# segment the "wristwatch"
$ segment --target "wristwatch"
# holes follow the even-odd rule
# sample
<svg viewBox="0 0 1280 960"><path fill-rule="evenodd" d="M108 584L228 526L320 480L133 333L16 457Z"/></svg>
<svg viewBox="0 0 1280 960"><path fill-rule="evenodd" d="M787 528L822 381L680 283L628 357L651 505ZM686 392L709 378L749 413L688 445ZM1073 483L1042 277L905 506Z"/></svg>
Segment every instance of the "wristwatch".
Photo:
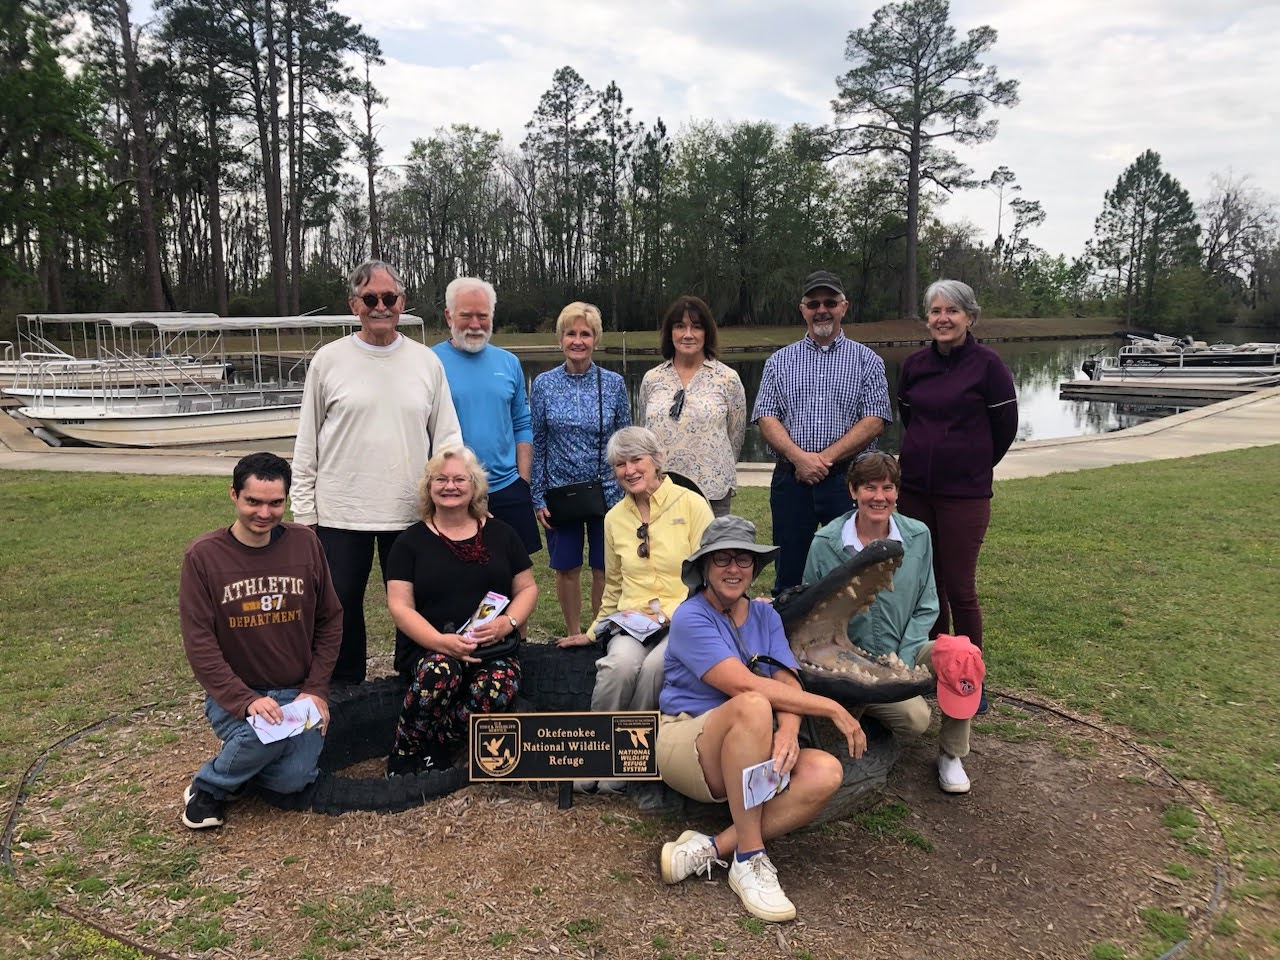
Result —
<svg viewBox="0 0 1280 960"><path fill-rule="evenodd" d="M519 632L519 624L517 620L512 615L507 615L506 619L510 622L513 632Z"/></svg>

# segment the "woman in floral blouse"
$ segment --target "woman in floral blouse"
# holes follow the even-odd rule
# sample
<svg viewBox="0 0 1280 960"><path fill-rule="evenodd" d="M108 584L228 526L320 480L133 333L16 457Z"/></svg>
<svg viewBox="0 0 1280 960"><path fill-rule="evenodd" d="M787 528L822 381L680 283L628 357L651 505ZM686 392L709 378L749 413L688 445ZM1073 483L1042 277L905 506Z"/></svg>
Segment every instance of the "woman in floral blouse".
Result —
<svg viewBox="0 0 1280 960"><path fill-rule="evenodd" d="M656 434L667 459L667 469L691 478L710 502L715 516L727 516L736 487L736 464L744 442L746 419L745 391L737 373L716 359L717 327L707 303L695 296L681 296L671 305L664 318L659 338L664 362L645 373L639 396L638 420Z"/></svg>
<svg viewBox="0 0 1280 960"><path fill-rule="evenodd" d="M593 618L598 611L605 585L604 518L553 528L546 502L547 489L597 479L603 482L607 508L621 500L623 493L604 454L609 436L631 423L630 408L623 377L592 364L592 354L602 335L601 314L595 305L575 301L562 310L556 324L557 336L567 362L536 377L530 390L534 454L531 486L534 511L547 532L549 563L555 574L557 595L569 637L581 633L581 580L584 540L587 544L592 577L591 604Z"/></svg>

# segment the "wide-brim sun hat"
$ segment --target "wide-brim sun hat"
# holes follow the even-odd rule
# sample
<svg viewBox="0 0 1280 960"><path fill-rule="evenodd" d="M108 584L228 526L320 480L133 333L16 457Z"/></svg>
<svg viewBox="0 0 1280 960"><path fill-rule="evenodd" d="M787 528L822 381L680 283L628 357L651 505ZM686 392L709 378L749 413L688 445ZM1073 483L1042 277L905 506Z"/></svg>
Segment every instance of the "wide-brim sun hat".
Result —
<svg viewBox="0 0 1280 960"><path fill-rule="evenodd" d="M781 548L771 544L757 544L755 525L749 520L740 516L728 515L713 520L704 530L699 548L682 562L681 578L692 594L704 586L701 560L709 554L721 550L745 551L754 554L757 559L753 571L753 577L762 567L776 558Z"/></svg>

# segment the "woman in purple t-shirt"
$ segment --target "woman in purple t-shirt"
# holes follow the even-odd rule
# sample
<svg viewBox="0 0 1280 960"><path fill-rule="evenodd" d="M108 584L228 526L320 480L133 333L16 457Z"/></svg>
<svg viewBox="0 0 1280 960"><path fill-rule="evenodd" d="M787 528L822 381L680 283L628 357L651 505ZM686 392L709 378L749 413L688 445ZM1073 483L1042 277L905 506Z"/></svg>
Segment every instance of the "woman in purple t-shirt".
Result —
<svg viewBox="0 0 1280 960"><path fill-rule="evenodd" d="M757 655L769 656L785 667L797 667L772 604L750 601L746 593L753 579L779 552L776 546L756 544L754 524L732 515L713 520L704 531L699 548L682 565L682 578L691 596L674 611L665 658L665 681L660 697L661 720L656 750L659 771L665 782L688 797L705 802L728 802L733 823L713 837L689 829L661 849L662 880L674 884L729 860L729 884L752 915L770 922L793 920L797 911L779 885L776 871L765 851L765 841L810 823L843 781L842 762L825 751L800 747L797 739L801 715L827 717L846 737L851 757L861 757L867 743L859 723L836 701L804 692L788 669L768 669L767 677L754 673L747 664ZM775 775L790 774L790 787L753 808L745 807L743 774L748 768L771 762Z"/></svg>

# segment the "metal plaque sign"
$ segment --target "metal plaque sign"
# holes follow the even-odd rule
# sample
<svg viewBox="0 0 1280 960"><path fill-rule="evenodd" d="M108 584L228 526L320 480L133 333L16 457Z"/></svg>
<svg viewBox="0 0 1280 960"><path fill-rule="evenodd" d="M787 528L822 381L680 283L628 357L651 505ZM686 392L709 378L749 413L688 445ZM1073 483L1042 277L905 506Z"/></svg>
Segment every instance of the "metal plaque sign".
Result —
<svg viewBox="0 0 1280 960"><path fill-rule="evenodd" d="M659 717L656 711L630 711L624 712L473 714L470 718L469 771L471 781L659 780L655 750Z"/></svg>

